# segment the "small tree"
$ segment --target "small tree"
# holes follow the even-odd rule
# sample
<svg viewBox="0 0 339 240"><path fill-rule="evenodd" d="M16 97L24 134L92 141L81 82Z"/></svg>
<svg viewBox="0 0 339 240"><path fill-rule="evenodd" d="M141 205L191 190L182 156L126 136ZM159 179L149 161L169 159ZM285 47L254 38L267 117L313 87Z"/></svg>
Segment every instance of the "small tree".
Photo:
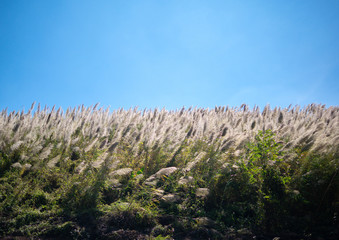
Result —
<svg viewBox="0 0 339 240"><path fill-rule="evenodd" d="M289 177L284 175L280 168L281 157L283 153L282 150L282 144L275 141L275 134L270 130L265 131L259 131L255 138L255 141L249 144L247 150L248 162L242 166L247 170L250 176L250 183L255 185L257 189L257 193L259 194L258 201L258 206L260 206L262 213L258 222L262 223L265 231L270 232L276 232L283 229L283 223L282 219L284 215L283 208L286 192L286 185L288 182Z"/></svg>

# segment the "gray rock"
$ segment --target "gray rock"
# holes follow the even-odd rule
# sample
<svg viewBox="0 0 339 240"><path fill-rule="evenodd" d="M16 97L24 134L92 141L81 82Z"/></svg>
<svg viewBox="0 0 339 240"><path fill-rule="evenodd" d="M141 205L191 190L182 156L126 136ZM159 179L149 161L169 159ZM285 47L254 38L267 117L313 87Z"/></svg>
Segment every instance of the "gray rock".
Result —
<svg viewBox="0 0 339 240"><path fill-rule="evenodd" d="M235 164L233 164L232 167L233 169L238 170L239 168L239 166Z"/></svg>
<svg viewBox="0 0 339 240"><path fill-rule="evenodd" d="M150 182L154 182L154 181L159 179L163 176L168 176L170 175L178 169L175 167L167 167L169 168L165 168L161 169L156 173L150 176L150 177L145 180L145 184L149 185L150 184L146 184Z"/></svg>
<svg viewBox="0 0 339 240"><path fill-rule="evenodd" d="M209 191L210 192L208 188L198 188L196 191L196 196L198 197L205 198L209 195Z"/></svg>
<svg viewBox="0 0 339 240"><path fill-rule="evenodd" d="M75 147L71 150L74 152L80 153L81 151L82 150L78 147Z"/></svg>
<svg viewBox="0 0 339 240"><path fill-rule="evenodd" d="M151 176L144 181L146 182L151 182L157 180L157 178L153 175Z"/></svg>
<svg viewBox="0 0 339 240"><path fill-rule="evenodd" d="M22 167L22 165L18 162L17 162L13 164L12 163L11 167L17 169L21 169Z"/></svg>
<svg viewBox="0 0 339 240"><path fill-rule="evenodd" d="M110 186L113 188L120 188L122 185L119 181L118 179L111 179L109 182Z"/></svg>
<svg viewBox="0 0 339 240"><path fill-rule="evenodd" d="M155 172L154 176L159 179L160 178L164 175L167 176L171 175L171 174L177 170L177 168L175 167L167 167L169 168L164 168L160 170L156 173Z"/></svg>
<svg viewBox="0 0 339 240"><path fill-rule="evenodd" d="M210 227L211 228L216 226L216 225L215 221L214 221L207 217L198 217L200 218L195 218L193 219L197 222L198 226L206 227Z"/></svg>
<svg viewBox="0 0 339 240"><path fill-rule="evenodd" d="M245 228L241 228L243 229L239 229L237 232L238 234L243 235L252 235L252 233L249 229Z"/></svg>
<svg viewBox="0 0 339 240"><path fill-rule="evenodd" d="M139 174L137 175L136 175L134 179L138 182L141 181L142 178L143 180L144 176L143 174Z"/></svg>
<svg viewBox="0 0 339 240"><path fill-rule="evenodd" d="M114 171L109 175L111 176L115 176L120 177L130 175L133 170L130 168L121 168L123 169L119 169Z"/></svg>
<svg viewBox="0 0 339 240"><path fill-rule="evenodd" d="M188 180L186 179L180 179L178 182L179 185L187 185L188 184Z"/></svg>
<svg viewBox="0 0 339 240"><path fill-rule="evenodd" d="M181 177L178 182L179 185L186 185L193 182L194 180L195 179L191 176L187 176L189 177Z"/></svg>
<svg viewBox="0 0 339 240"><path fill-rule="evenodd" d="M144 182L145 185L151 186L155 187L157 185L158 181L157 179L153 179L153 180L150 181L150 180Z"/></svg>
<svg viewBox="0 0 339 240"><path fill-rule="evenodd" d="M295 195L299 195L301 193L297 190L293 190L292 193Z"/></svg>
<svg viewBox="0 0 339 240"><path fill-rule="evenodd" d="M180 197L174 194L166 194L168 195L164 195L162 198L163 201L167 203L175 203L179 201L180 201Z"/></svg>
<svg viewBox="0 0 339 240"><path fill-rule="evenodd" d="M168 176L170 175L178 169L175 167L167 167L169 168L165 168L161 169L156 173L152 175L148 178L145 180L144 184L150 186L156 186L159 179L163 176Z"/></svg>
<svg viewBox="0 0 339 240"><path fill-rule="evenodd" d="M28 163L27 163L23 165L23 168L26 170L30 170L32 167L32 165Z"/></svg>

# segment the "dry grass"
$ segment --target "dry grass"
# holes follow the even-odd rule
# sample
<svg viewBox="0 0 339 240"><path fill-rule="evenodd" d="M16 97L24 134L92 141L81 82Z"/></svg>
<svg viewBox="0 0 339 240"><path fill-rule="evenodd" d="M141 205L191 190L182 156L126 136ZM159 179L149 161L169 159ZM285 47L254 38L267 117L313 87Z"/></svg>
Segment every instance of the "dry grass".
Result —
<svg viewBox="0 0 339 240"><path fill-rule="evenodd" d="M147 147L158 145L168 144L171 149L176 149L183 141L202 139L210 143L219 142L221 150L234 149L240 149L247 142L260 130L271 129L280 138L288 140L287 149L301 145L306 146L309 150L325 151L339 144L339 108L331 106L327 108L323 105L310 104L302 109L298 106L282 109L278 108L272 109L267 105L262 112L257 106L251 110L244 104L240 108L218 107L214 109L191 108L172 111L154 109L141 111L136 108L127 110L121 109L111 112L107 109L97 109L97 106L87 108L83 106L65 111L59 108L58 110L46 108L40 110L40 104L33 114L34 104L31 109L26 113L18 111L9 113L5 110L0 114L0 148L10 147L13 151L22 145L40 154L42 158L46 158L51 151L45 143L47 139L53 139L58 142L62 142L69 146L76 145L80 134L83 138L87 151L94 147L113 150L115 145L123 140L131 146L135 153L141 141Z"/></svg>

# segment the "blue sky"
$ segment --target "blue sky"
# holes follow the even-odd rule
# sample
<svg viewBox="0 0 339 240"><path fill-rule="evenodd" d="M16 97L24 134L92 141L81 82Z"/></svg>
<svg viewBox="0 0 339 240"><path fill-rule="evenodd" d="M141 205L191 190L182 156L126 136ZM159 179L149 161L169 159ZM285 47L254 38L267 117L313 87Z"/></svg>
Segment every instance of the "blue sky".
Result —
<svg viewBox="0 0 339 240"><path fill-rule="evenodd" d="M82 104L89 106L99 102L104 108L110 105L111 109L136 107L177 109L183 106L190 107L239 106L243 103L262 107L268 103L272 106L286 107L290 104L303 106L312 103L339 105L339 0L317 1L306 0L290 1L246 1L150 0L93 1L73 0L36 1L0 0L0 109L19 110L28 109L34 100L50 107L55 105L64 109Z"/></svg>

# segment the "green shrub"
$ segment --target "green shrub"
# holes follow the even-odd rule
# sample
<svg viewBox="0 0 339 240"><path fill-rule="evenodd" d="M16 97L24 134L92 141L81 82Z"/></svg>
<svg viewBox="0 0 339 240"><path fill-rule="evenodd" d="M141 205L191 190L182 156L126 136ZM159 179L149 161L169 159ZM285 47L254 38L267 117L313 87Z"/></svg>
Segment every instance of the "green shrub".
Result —
<svg viewBox="0 0 339 240"><path fill-rule="evenodd" d="M243 159L232 166L229 164L223 171L216 175L216 177L211 183L211 194L207 205L216 215L215 217L226 226L246 227L251 226L255 229L259 228L263 231L270 232L278 232L283 229L283 225L279 221L284 217L281 208L284 204L284 198L286 190L286 177L281 170L279 164L283 154L281 144L276 142L275 136L271 130L264 131L266 132L259 131L254 141L248 144L247 151Z"/></svg>

